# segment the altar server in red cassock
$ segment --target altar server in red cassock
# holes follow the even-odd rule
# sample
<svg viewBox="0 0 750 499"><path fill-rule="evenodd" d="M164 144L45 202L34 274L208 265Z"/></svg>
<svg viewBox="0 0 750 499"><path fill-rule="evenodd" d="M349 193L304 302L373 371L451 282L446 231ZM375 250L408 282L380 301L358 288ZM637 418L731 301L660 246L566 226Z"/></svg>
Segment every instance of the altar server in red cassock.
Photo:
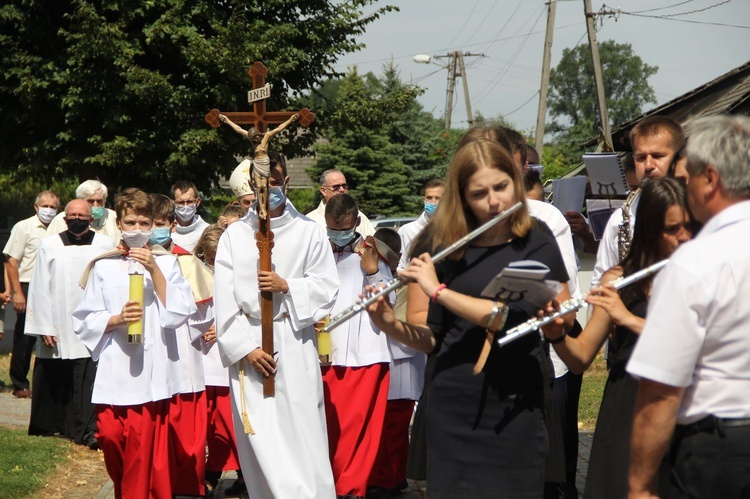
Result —
<svg viewBox="0 0 750 499"><path fill-rule="evenodd" d="M387 337L374 326L367 315L359 314L331 331L331 365L322 367L325 396L330 456L338 496L365 497L368 479L376 458L383 426L389 385L389 363L391 359ZM347 194L341 194L330 199L326 205L326 218L327 230L336 262L341 288L332 312L334 316L350 306L367 285L376 285L387 282L392 276L387 262L379 258L375 240L371 236L365 240L355 231L358 221L358 209L355 201Z"/></svg>
<svg viewBox="0 0 750 499"><path fill-rule="evenodd" d="M175 377L169 360L177 350L176 329L180 328L196 310L190 287L183 278L177 260L159 246L147 247L153 221L153 206L149 195L137 189L127 189L117 197L115 204L118 226L122 231L122 240L118 249L103 255L91 263L84 276L86 286L81 303L73 313L74 330L98 364L92 396L97 411L98 439L117 498L171 498L169 442L169 406L172 395L189 389L190 380ZM129 298L129 270L138 265L143 267L143 307ZM128 324L140 319L143 324L142 343L129 343Z"/></svg>

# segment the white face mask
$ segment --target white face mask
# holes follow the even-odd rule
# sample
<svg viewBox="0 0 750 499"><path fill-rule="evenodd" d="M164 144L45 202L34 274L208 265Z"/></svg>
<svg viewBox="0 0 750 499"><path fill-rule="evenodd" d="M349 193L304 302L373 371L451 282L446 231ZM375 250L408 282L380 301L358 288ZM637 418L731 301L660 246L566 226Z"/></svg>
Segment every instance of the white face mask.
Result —
<svg viewBox="0 0 750 499"><path fill-rule="evenodd" d="M183 223L187 223L192 222L197 210L197 205L191 205L189 206L176 206L176 215L179 220Z"/></svg>
<svg viewBox="0 0 750 499"><path fill-rule="evenodd" d="M38 217L44 224L48 224L52 221L56 214L57 210L53 208L40 207L38 211Z"/></svg>
<svg viewBox="0 0 750 499"><path fill-rule="evenodd" d="M133 231L122 231L122 239L125 244L130 248L141 248L150 240L151 230L135 230Z"/></svg>

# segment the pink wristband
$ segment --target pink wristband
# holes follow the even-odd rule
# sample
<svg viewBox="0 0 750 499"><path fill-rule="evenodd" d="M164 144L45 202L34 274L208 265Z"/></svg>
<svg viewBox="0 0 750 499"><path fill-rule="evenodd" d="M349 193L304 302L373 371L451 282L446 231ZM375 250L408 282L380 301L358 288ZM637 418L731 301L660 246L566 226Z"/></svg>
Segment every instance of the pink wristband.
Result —
<svg viewBox="0 0 750 499"><path fill-rule="evenodd" d="M447 284L443 283L438 286L432 298L433 302L437 302L440 295L443 290L447 288Z"/></svg>

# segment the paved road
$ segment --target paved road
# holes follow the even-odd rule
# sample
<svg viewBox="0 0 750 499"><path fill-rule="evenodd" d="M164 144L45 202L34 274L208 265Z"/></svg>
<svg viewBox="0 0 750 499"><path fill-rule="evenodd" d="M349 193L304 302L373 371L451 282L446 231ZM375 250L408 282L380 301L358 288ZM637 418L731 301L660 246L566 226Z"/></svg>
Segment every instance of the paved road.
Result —
<svg viewBox="0 0 750 499"><path fill-rule="evenodd" d="M10 392L0 393L0 424L27 427L30 410L30 399L18 399L12 396ZM585 480L593 432L580 432L579 445L579 456L577 472L577 487L581 498ZM403 492L401 497L405 499L416 499L426 497L424 482L409 481L409 488ZM233 472L227 472L222 478L217 489L216 499L230 497L224 494L225 490L232 485L237 475ZM108 479L94 499L114 499L113 483Z"/></svg>

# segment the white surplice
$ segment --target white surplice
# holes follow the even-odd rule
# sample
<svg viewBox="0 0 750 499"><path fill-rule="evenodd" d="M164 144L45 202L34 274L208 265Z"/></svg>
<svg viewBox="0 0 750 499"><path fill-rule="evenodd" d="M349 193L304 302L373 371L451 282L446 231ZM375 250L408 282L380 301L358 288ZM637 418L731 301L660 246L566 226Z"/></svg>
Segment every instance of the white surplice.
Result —
<svg viewBox="0 0 750 499"><path fill-rule="evenodd" d="M187 226L183 226L178 223L171 234L172 241L178 246L190 252L192 252L204 231L209 225L201 216L196 215L191 223Z"/></svg>
<svg viewBox="0 0 750 499"><path fill-rule="evenodd" d="M59 235L42 238L29 288L25 328L24 334L35 336L53 336L58 339L54 348L47 347L42 340L36 341L36 357L44 359L78 359L90 357L89 352L74 332L71 314L80 302L84 291L77 285L81 274L90 260L112 248L114 244L110 238L96 233L90 245L64 245Z"/></svg>
<svg viewBox="0 0 750 499"><path fill-rule="evenodd" d="M376 327L365 311L355 315L331 331L331 364L335 366L358 367L390 362L391 358L387 336ZM339 294L331 313L334 317L350 307L359 297L366 285L376 286L387 283L392 277L388 264L381 259L378 259L378 271L370 276L365 276L361 268L361 256L347 248L341 252L333 250L340 283ZM391 303L395 302L396 295L394 291L388 297Z"/></svg>
<svg viewBox="0 0 750 499"><path fill-rule="evenodd" d="M92 403L122 406L133 405L170 398L174 394L189 391L191 380L175 378L175 363L179 361L175 330L185 324L196 308L190 287L183 277L175 257L171 255L154 255L155 260L167 282L166 306L156 297L150 273L144 272L144 289L143 344L128 344L126 324L105 333L106 324L112 315L120 314L129 297L129 260L123 257L106 258L96 262L90 275L80 304L73 313L74 330L98 364L92 399Z"/></svg>
<svg viewBox="0 0 750 499"><path fill-rule="evenodd" d="M329 457L322 382L313 324L328 314L335 300L339 284L334 260L326 234L320 226L302 215L287 201L282 215L271 220L271 228L274 234L272 259L274 271L288 282L288 293L273 293L274 323L274 346L277 362L274 397L263 397L262 378L243 358L261 345L260 293L257 282L259 258L255 237L258 226L258 216L253 209L241 220L229 226L220 239L215 262L214 299L218 344L223 364L230 367L230 385L238 450L249 494L253 499L274 498L335 498L334 482ZM238 361L244 364L244 392L249 420L256 433L250 436L243 432Z"/></svg>
<svg viewBox="0 0 750 499"><path fill-rule="evenodd" d="M222 364L218 346L216 341L208 343L201 337L199 343L202 354L203 367L206 386L229 387L229 369ZM206 303L206 307L200 307L197 314L205 320L209 327L214 323L215 314L214 313L213 299Z"/></svg>

